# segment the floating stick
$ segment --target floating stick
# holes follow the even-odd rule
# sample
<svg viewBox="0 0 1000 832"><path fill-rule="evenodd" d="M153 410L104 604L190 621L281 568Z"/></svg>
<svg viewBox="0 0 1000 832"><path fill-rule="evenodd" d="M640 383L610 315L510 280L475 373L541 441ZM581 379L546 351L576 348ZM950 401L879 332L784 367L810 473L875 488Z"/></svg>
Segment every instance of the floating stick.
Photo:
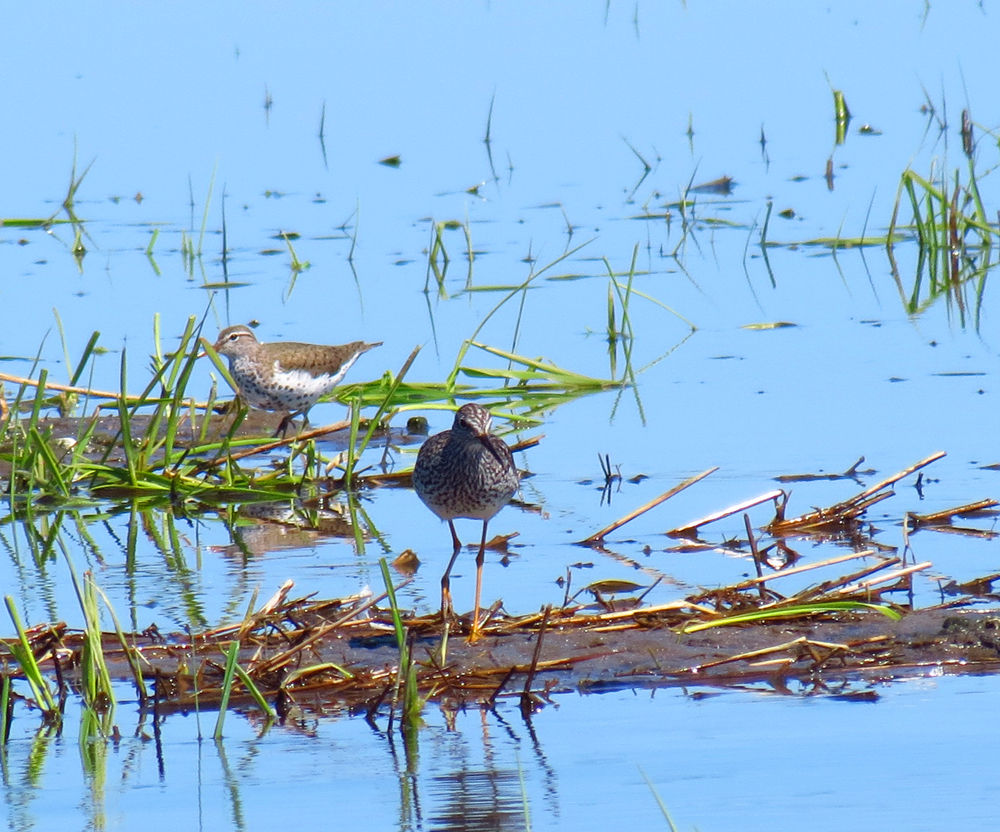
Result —
<svg viewBox="0 0 1000 832"><path fill-rule="evenodd" d="M781 489L768 492L758 497L750 499L726 509L717 512L667 532L669 537L691 537L700 526L716 521L748 509L765 502L777 499L785 493Z"/></svg>
<svg viewBox="0 0 1000 832"><path fill-rule="evenodd" d="M578 545L592 546L596 543L602 543L607 534L614 531L673 496L718 470L718 465L700 474L694 476L672 488L655 499L612 524L578 543Z"/></svg>

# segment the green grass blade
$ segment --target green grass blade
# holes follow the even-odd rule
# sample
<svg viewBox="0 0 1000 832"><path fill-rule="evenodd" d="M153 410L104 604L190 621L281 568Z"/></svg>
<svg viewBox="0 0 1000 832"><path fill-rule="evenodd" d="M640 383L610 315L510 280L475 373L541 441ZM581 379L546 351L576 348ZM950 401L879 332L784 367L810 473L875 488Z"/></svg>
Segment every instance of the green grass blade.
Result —
<svg viewBox="0 0 1000 832"><path fill-rule="evenodd" d="M392 405L396 392L420 351L421 347L417 345L411 353L390 385L375 415L369 421L369 425L356 456L363 454L367 447L384 414ZM352 429L353 427L353 414L352 416Z"/></svg>
<svg viewBox="0 0 1000 832"><path fill-rule="evenodd" d="M474 343L480 332L493 315L512 298L521 293L534 281L559 263L574 255L593 240L589 240L569 250L536 272L532 272L525 281L513 289L494 306L477 326L470 338L464 342L457 355L455 364L445 383L450 387L454 385L467 349L470 344Z"/></svg>
<svg viewBox="0 0 1000 832"><path fill-rule="evenodd" d="M888 606L854 601L833 601L756 610L756 611L727 616L707 621L686 624L680 628L679 632L687 634L722 626L746 623L758 623L777 618L785 618L836 612L875 611L895 621L902 619L902 615Z"/></svg>
<svg viewBox="0 0 1000 832"><path fill-rule="evenodd" d="M230 645L226 657L226 662L217 719L213 737L217 741L222 739L224 723L232 688L239 650L239 642L235 640Z"/></svg>
<svg viewBox="0 0 1000 832"><path fill-rule="evenodd" d="M208 222L212 195L218 167L218 163L214 166L205 201L205 205L199 235L196 256L200 258L202 254L204 238Z"/></svg>
<svg viewBox="0 0 1000 832"><path fill-rule="evenodd" d="M643 769L639 766L639 771L655 799L663 815L669 826L671 832L678 832L677 828L672 819L665 804L659 794L654 785Z"/></svg>
<svg viewBox="0 0 1000 832"><path fill-rule="evenodd" d="M406 631L403 624L386 559L382 557L378 561L389 599L392 619L399 652L399 674L405 677L403 681L404 696L403 709L403 726L413 727L419 723L419 715L422 705L417 689L416 678L416 668L412 661Z"/></svg>
<svg viewBox="0 0 1000 832"><path fill-rule="evenodd" d="M144 680L141 667L139 663L138 652L133 645L129 644L119 620L109 600L106 595L94 581L92 587L102 598L113 623L117 639L122 649L130 668L139 699L141 704L145 704L149 698L149 693Z"/></svg>
<svg viewBox="0 0 1000 832"><path fill-rule="evenodd" d="M255 683L243 668L237 662L234 666L234 672L243 684L253 699L264 712L269 719L274 719L277 715L273 708Z"/></svg>
<svg viewBox="0 0 1000 832"><path fill-rule="evenodd" d="M129 482L133 485L138 484L136 450L133 444L130 416L126 397L127 385L127 350L123 347L120 365L120 394L117 400L117 406L119 417L119 433L121 437L122 447L126 462Z"/></svg>
<svg viewBox="0 0 1000 832"><path fill-rule="evenodd" d="M61 496L67 498L71 496L70 489L63 476L63 467L56 459L51 447L38 431L36 426L30 426L29 431L29 442L34 444L37 449L39 456L43 459L46 466L48 475L44 481L54 483Z"/></svg>
<svg viewBox="0 0 1000 832"><path fill-rule="evenodd" d="M99 330L92 333L70 380L70 386L76 386L90 358L93 354L97 346L100 335Z"/></svg>
<svg viewBox="0 0 1000 832"><path fill-rule="evenodd" d="M10 717L12 711L11 704L11 676L7 673L0 673L0 748L6 747L9 741L10 729L11 728Z"/></svg>
<svg viewBox="0 0 1000 832"><path fill-rule="evenodd" d="M45 713L47 718L59 721L59 714L58 709L47 682L42 673L28 641L26 632L20 620L13 598L9 595L4 597L4 601L18 637L18 643L7 645L24 673L35 700Z"/></svg>
<svg viewBox="0 0 1000 832"><path fill-rule="evenodd" d="M537 372L536 377L569 387L604 388L618 385L614 380L599 379L568 371L551 364L547 364L537 359L532 359L509 352L481 343L470 341L466 345L475 347L493 355L500 357L510 362L531 368ZM474 370L474 372L487 373L494 372L487 370ZM471 368L462 367L462 371L468 373Z"/></svg>

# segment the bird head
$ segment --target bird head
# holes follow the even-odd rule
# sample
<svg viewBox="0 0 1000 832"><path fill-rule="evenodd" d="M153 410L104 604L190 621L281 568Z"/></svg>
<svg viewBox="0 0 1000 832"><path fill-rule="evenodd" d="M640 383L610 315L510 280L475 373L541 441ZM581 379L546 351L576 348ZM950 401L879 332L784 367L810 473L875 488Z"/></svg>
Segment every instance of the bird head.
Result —
<svg viewBox="0 0 1000 832"><path fill-rule="evenodd" d="M257 338L252 331L246 325L236 325L222 329L214 346L215 351L219 354L230 358L244 355L252 351L258 344Z"/></svg>

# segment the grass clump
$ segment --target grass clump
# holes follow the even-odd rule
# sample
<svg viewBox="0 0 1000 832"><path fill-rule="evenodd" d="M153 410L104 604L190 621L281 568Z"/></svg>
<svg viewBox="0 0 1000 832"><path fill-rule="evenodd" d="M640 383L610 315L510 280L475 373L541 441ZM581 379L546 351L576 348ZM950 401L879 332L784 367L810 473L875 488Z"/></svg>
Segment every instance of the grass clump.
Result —
<svg viewBox="0 0 1000 832"><path fill-rule="evenodd" d="M974 324L978 327L986 279L997 263L1000 252L1000 231L990 220L981 197L974 161L969 157L966 174L957 168L950 173L931 171L927 178L908 168L902 175L891 221L887 251L901 299L909 314L918 314L943 296L952 302L960 317L960 322L965 325L970 315ZM909 232L916 239L918 250L912 285L904 285L896 265L892 241L896 227ZM912 217L909 225L899 225L899 215L908 206Z"/></svg>

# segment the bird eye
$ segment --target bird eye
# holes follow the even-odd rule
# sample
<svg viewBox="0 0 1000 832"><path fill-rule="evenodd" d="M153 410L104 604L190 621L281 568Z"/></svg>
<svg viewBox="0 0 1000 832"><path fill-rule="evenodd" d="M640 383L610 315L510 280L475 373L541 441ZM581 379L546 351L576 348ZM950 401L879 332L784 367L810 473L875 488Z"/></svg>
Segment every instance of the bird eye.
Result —
<svg viewBox="0 0 1000 832"><path fill-rule="evenodd" d="M233 342L239 339L241 334L237 332L238 333L232 333L229 338L229 341Z"/></svg>

